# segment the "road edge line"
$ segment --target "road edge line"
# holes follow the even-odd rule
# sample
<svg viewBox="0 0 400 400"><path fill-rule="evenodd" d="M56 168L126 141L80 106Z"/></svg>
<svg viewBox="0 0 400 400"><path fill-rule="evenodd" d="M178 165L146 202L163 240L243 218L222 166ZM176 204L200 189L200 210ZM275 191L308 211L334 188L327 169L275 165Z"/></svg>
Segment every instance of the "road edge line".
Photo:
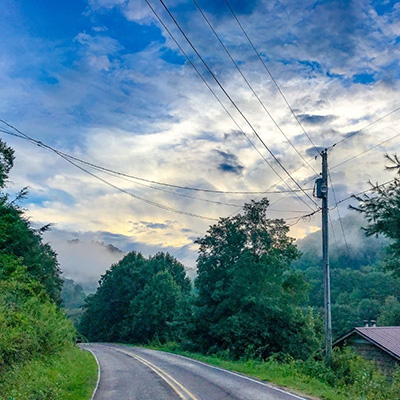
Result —
<svg viewBox="0 0 400 400"><path fill-rule="evenodd" d="M158 368L153 364L142 358L136 356L135 354L124 351L119 349L114 349L117 351L130 357L135 359L140 362L159 376L169 385L182 400L187 400L187 398L184 393L181 392L178 387L176 387L174 383L170 381L168 374L165 373L162 369Z"/></svg>
<svg viewBox="0 0 400 400"><path fill-rule="evenodd" d="M295 398L299 400L311 400L306 398L290 392L286 390L280 388L273 385L239 373L225 369L194 359L184 356L166 351L150 349L143 347L137 347L139 348L168 354L182 358L191 361L195 362L214 369L231 374L232 375L254 382L287 395L293 396Z"/></svg>
<svg viewBox="0 0 400 400"><path fill-rule="evenodd" d="M92 350L85 347L83 347L84 350L89 352L94 356L97 366L97 380L96 385L94 389L91 397L90 400L93 400L96 394L100 383L101 373L101 369L100 364L97 357L93 351Z"/></svg>
<svg viewBox="0 0 400 400"><path fill-rule="evenodd" d="M189 396L191 400L198 400L198 398L192 393L182 384L178 381L171 375L169 374L158 366L154 364L150 361L134 353L130 353L133 357L133 355L138 359L151 365L165 375L177 385L182 390Z"/></svg>

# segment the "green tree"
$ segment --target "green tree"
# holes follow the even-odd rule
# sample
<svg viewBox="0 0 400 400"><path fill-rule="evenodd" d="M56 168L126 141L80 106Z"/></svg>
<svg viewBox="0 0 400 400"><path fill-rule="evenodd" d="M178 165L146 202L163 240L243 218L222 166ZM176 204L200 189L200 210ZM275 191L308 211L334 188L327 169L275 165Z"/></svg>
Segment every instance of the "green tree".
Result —
<svg viewBox="0 0 400 400"><path fill-rule="evenodd" d="M99 287L94 295L88 296L84 314L80 326L81 332L91 340L104 341L125 341L146 343L154 339L166 340L172 337L175 316L181 315L179 309L182 299L190 293L191 287L190 281L186 276L183 265L169 254L159 253L147 259L137 252L130 252L120 262L112 266L101 279Z"/></svg>
<svg viewBox="0 0 400 400"><path fill-rule="evenodd" d="M7 146L7 144L0 139L0 188L4 187L9 173L13 166L14 160L14 151L11 147Z"/></svg>
<svg viewBox="0 0 400 400"><path fill-rule="evenodd" d="M233 217L221 219L218 223L210 227L205 237L197 240L200 246L197 268L198 273L195 283L198 294L195 302L193 320L188 332L192 348L204 352L227 351L232 357L240 357L244 355L266 357L276 352L285 352L297 357L306 358L319 344L315 329L313 315L302 310L301 305L305 303L307 296L307 286L301 273L291 270L290 265L299 255L293 240L287 236L289 229L283 220L267 218L268 199L264 199L259 202L254 201L244 206L244 212Z"/></svg>
<svg viewBox="0 0 400 400"><path fill-rule="evenodd" d="M154 339L165 342L172 339L172 333L170 327L175 318L176 314L182 295L181 289L174 280L170 272L166 271L162 271L154 275L138 296L133 299L130 305L128 321L123 333L124 339L134 342L148 342Z"/></svg>
<svg viewBox="0 0 400 400"><path fill-rule="evenodd" d="M381 234L392 240L392 243L387 247L388 255L386 262L387 267L398 275L400 275L400 177L400 160L397 155L391 156L387 155L385 156L392 164L385 169L397 171L397 176L389 184L385 185L371 184L372 192L376 195L372 197L366 194L362 196L356 197L359 201L359 206L355 209L359 212L364 215L368 223L366 230L367 235L376 235Z"/></svg>
<svg viewBox="0 0 400 400"><path fill-rule="evenodd" d="M7 195L0 191L0 253L7 254L21 260L22 264L26 267L28 272L32 278L40 282L46 289L51 298L58 304L62 303L60 295L62 285L62 281L60 277L61 272L57 264L56 254L48 244L44 244L42 238L42 233L49 227L47 226L38 230L33 229L29 220L24 216L24 212L18 206L15 201L9 202ZM13 165L14 155L14 151L0 140L0 190L3 189L9 173ZM24 188L17 197L17 200L25 196L27 192Z"/></svg>
<svg viewBox="0 0 400 400"><path fill-rule="evenodd" d="M400 303L398 299L394 296L388 296L382 309L382 311L378 318L377 322L379 326L400 326Z"/></svg>

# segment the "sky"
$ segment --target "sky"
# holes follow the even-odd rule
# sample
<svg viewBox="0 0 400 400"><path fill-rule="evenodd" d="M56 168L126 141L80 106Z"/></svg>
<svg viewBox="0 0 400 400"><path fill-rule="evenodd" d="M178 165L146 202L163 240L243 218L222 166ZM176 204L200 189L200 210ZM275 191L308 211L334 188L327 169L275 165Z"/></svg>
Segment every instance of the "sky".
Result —
<svg viewBox="0 0 400 400"><path fill-rule="evenodd" d="M165 0L166 5L228 94L285 170L276 162L213 79L173 22L159 0L148 0L227 110L221 106L155 16L144 0L77 0L65 2L45 0L0 0L0 117L36 139L76 157L107 168L146 179L182 186L224 191L263 191L275 184L274 190L298 189L284 170L289 171L297 183L312 189L315 171L320 172L321 160L312 144L320 148L330 146L351 134L350 138L329 151L329 163L337 200L367 189L369 180L382 183L393 177L384 167L383 153L396 153L400 138L396 138L344 164L339 164L396 135L400 112L393 113L364 130L359 130L400 106L400 1L297 1L229 0L230 4L310 139L304 133L223 0L196 0L267 110L263 108L223 49L192 0ZM61 267L67 277L77 277L77 265L99 276L109 262L114 262L126 252L136 249L148 255L161 250L171 252L189 268L194 268L196 256L194 240L205 233L214 219L229 216L257 195L216 194L164 187L89 170L125 192L121 192L68 163L57 155L23 140L0 133L0 137L16 150L16 159L7 190L11 197L26 185L30 194L22 204L34 225L54 224L53 231L45 236L60 255ZM304 194L267 194L271 202L270 218L291 218L309 213L317 207ZM299 239L320 228L320 218L317 214L291 227L291 235ZM173 209L209 218L205 219L172 212L136 198L131 194ZM105 257L103 252L109 243L124 252ZM154 186L196 198L182 197L149 187ZM338 207L342 217L348 213L348 202ZM337 210L332 210L332 219L338 219ZM258 153L242 133L257 147ZM331 190L331 205L336 203ZM215 204L203 200L227 203Z"/></svg>

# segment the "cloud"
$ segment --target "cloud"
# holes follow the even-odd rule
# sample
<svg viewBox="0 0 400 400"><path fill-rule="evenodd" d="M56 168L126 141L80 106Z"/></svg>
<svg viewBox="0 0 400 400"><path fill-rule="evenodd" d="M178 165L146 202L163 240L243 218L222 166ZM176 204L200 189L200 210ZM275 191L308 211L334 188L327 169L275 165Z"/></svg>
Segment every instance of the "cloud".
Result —
<svg viewBox="0 0 400 400"><path fill-rule="evenodd" d="M166 229L170 226L168 224L162 223L154 223L142 221L140 221L141 224L147 228L152 229Z"/></svg>
<svg viewBox="0 0 400 400"><path fill-rule="evenodd" d="M0 51L0 115L31 135L77 157L127 174L183 186L230 191L260 191L278 183L278 188L286 190L294 184L274 161L246 123L210 78L195 55L178 34L179 41L244 132L287 184L283 183L247 141L236 125L221 107L143 2L111 0L89 1L87 14L78 13L67 27L60 25L54 31L48 27L44 9L36 6L34 15L25 15L25 23L20 26L24 9L0 20L0 33L3 39ZM329 163L333 166L395 135L396 114L363 131L363 127L395 108L399 89L399 7L380 8L370 3L284 0L279 2L259 1L232 3L243 25L317 148L325 148L354 132L361 132L330 152ZM46 151L15 138L4 136L16 150L16 164L11 174L10 194L30 185L30 196L23 204L32 220L40 224L54 222L58 232L68 232L68 239L60 239L63 255L72 247L64 242L75 237L95 251L91 241L114 245L126 252L136 248L148 254L161 249L177 252L187 266L193 267L196 256L192 239L204 234L211 221L173 213L153 206L116 190ZM181 1L170 1L169 5L198 50L205 58L226 89L265 142L298 182L312 181L321 167L319 158L302 167L304 162L286 140L249 90L196 9ZM212 23L275 120L303 156L315 157L315 152L224 3L205 1L203 6ZM214 218L227 217L238 208L204 201L241 204L257 196L202 193L173 188L168 192L153 189L150 184L91 170L113 185L138 196L175 209ZM367 189L367 180L384 181L389 179L381 153L395 151L398 143L390 141L377 151L367 153L353 162L331 171L338 197ZM293 210L310 210L293 195L268 194L271 203L279 200L270 216L293 217ZM300 237L318 228L321 221L316 217L309 222L303 221L291 228L291 234ZM179 33L162 14L173 33ZM364 74L373 75L373 82L367 82ZM349 212L344 203L340 209L343 215ZM191 199L170 192L192 195Z"/></svg>
<svg viewBox="0 0 400 400"><path fill-rule="evenodd" d="M218 167L221 171L235 174L240 175L241 175L244 168L244 166L240 164L238 159L234 154L222 151L223 150L216 150L216 152L219 156L220 159L222 159L222 162L219 162Z"/></svg>
<svg viewBox="0 0 400 400"><path fill-rule="evenodd" d="M301 114L297 116L301 121L309 125L322 125L332 121L336 118L334 115L315 115L305 114Z"/></svg>

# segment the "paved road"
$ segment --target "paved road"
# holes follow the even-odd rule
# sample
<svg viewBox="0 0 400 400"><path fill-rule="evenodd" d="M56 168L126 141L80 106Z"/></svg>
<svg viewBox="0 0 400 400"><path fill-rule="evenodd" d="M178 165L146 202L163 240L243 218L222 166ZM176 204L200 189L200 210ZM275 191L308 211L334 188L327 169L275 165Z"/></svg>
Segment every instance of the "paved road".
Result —
<svg viewBox="0 0 400 400"><path fill-rule="evenodd" d="M99 385L93 400L304 400L304 398L287 392L251 378L227 371L179 356L168 353L145 349L112 344L86 344L82 347L93 352L97 357L101 370Z"/></svg>

